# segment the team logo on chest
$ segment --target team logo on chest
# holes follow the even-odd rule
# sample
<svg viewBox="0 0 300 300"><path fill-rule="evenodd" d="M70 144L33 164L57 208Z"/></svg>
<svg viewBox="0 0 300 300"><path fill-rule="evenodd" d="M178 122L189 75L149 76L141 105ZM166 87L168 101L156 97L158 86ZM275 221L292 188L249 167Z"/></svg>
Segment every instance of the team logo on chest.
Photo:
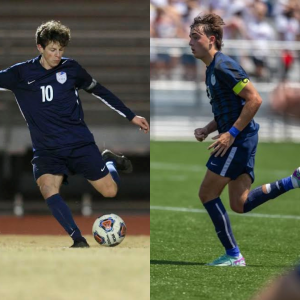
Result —
<svg viewBox="0 0 300 300"><path fill-rule="evenodd" d="M61 72L56 73L56 78L59 83L64 84L67 80L67 76L66 72L61 71Z"/></svg>
<svg viewBox="0 0 300 300"><path fill-rule="evenodd" d="M212 74L211 77L211 84L214 86L216 83L216 79L214 74Z"/></svg>

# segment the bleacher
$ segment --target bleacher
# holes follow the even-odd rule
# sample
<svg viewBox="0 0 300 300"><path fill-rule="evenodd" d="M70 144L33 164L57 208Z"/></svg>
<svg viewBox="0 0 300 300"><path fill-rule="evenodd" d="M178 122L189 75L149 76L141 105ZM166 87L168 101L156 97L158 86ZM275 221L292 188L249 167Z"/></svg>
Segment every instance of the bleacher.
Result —
<svg viewBox="0 0 300 300"><path fill-rule="evenodd" d="M113 92L128 106L139 115L150 118L149 56L149 4L140 0L64 1L56 0L52 1L0 1L0 71L16 63L28 60L38 55L35 43L35 30L41 23L52 19L59 20L71 29L71 41L65 52L65 56L77 60L95 79ZM133 197L133 193L139 192L142 198L149 197L149 186L148 182L149 174L149 135L142 134L137 128L93 96L81 90L80 94L85 114L85 120L94 135L100 149L107 148L128 154L140 165L135 167L140 181L136 183L137 190L132 185L133 180L129 178L124 193L125 197ZM10 184L11 189L20 188L31 197L34 183L32 178L32 186L26 184L28 175L32 176L30 168L30 157L26 153L30 151L31 143L28 129L11 92L0 91L0 156L3 161L8 159L12 161L19 156L26 158L24 170L26 170L25 178L14 185ZM9 183L10 175L23 170L19 166L16 170L8 162L5 167L1 165L0 185ZM10 197L12 193L0 191L0 199ZM79 187L75 184L69 194L74 194ZM84 192L91 191L91 187L83 184Z"/></svg>
<svg viewBox="0 0 300 300"><path fill-rule="evenodd" d="M16 63L30 59L38 55L35 45L35 32L38 25L45 21L52 19L60 20L64 24L71 28L71 42L64 55L74 58L98 81L117 95L138 114L149 117L149 24L145 20L149 13L146 3L138 1L84 1L84 6L82 1L53 1L49 2L39 1L7 1L0 3L0 69L4 69ZM129 123L95 98L82 91L80 95L85 112L85 119L89 126L117 126L122 125L124 135L128 134ZM18 108L15 103L5 102L12 99L12 93L1 93L1 104L0 108L2 113L9 113L13 119L12 124L17 125L25 125L21 115L16 112ZM149 150L148 138L140 137L144 152ZM128 141L123 150L135 151L131 147L134 141ZM112 145L120 139L113 137L108 143ZM117 136L122 134L115 130Z"/></svg>

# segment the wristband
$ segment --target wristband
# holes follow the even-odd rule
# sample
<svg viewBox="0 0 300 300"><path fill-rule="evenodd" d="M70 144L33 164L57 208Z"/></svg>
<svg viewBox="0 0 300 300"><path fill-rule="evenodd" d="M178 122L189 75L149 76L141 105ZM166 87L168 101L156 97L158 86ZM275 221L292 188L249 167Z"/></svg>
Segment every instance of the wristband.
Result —
<svg viewBox="0 0 300 300"><path fill-rule="evenodd" d="M236 127L232 126L228 132L235 138L237 137L237 136L240 132Z"/></svg>

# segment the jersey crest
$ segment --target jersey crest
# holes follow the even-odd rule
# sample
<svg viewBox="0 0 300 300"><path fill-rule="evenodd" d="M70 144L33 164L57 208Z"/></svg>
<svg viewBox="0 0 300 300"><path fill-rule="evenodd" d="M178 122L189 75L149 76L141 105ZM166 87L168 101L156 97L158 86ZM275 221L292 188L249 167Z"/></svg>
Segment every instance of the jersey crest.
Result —
<svg viewBox="0 0 300 300"><path fill-rule="evenodd" d="M65 83L67 79L67 75L66 72L61 71L61 72L56 73L56 77L58 82L62 84L63 84Z"/></svg>
<svg viewBox="0 0 300 300"><path fill-rule="evenodd" d="M211 77L211 84L214 86L216 83L216 79L214 74L212 74Z"/></svg>

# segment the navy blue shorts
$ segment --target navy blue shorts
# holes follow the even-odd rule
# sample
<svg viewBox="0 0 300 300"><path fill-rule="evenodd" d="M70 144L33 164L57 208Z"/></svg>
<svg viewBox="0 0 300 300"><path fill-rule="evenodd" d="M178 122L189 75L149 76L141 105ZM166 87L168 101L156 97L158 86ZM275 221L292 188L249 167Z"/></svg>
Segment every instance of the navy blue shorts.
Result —
<svg viewBox="0 0 300 300"><path fill-rule="evenodd" d="M255 177L254 172L255 156L257 147L258 139L258 134L242 139L236 140L223 157L210 156L210 157L206 165L209 170L224 177L228 177L234 180L241 175L245 173L250 175L253 184Z"/></svg>
<svg viewBox="0 0 300 300"><path fill-rule="evenodd" d="M83 176L87 179L93 181L97 180L106 176L109 172L104 161L103 162L102 156L97 146L94 143L77 148L54 150L39 150L35 151L34 156L31 162L33 166L33 174L36 181L41 176L45 174L51 174L56 175L60 174L64 175L63 184L68 184L67 178L69 174L79 174Z"/></svg>

